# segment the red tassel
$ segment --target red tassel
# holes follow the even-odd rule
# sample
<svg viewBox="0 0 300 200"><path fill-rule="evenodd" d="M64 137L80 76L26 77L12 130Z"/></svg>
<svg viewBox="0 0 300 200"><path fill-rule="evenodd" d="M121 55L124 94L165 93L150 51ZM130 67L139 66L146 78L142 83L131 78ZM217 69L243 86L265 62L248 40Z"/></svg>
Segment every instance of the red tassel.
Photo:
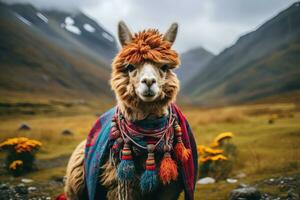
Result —
<svg viewBox="0 0 300 200"><path fill-rule="evenodd" d="M182 134L180 125L175 121L174 125L175 135L177 142L174 149L177 160L178 159L182 162L186 162L189 158L191 154L191 150L186 148L182 140Z"/></svg>
<svg viewBox="0 0 300 200"><path fill-rule="evenodd" d="M56 200L67 200L67 199L63 193L61 194L54 199Z"/></svg>
<svg viewBox="0 0 300 200"><path fill-rule="evenodd" d="M174 151L175 151L176 158L183 162L186 162L189 158L191 154L191 150L186 148L182 142L183 141L179 142L175 145Z"/></svg>
<svg viewBox="0 0 300 200"><path fill-rule="evenodd" d="M172 180L177 180L178 175L177 166L175 162L171 157L170 153L168 152L166 152L162 161L161 162L159 173L160 178L164 185L165 184L169 184L171 181Z"/></svg>

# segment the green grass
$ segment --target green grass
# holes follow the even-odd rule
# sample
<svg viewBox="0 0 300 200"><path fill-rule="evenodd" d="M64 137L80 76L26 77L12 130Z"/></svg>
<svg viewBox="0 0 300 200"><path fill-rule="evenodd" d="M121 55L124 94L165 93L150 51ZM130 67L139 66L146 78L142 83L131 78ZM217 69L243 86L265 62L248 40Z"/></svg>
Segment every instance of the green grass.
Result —
<svg viewBox="0 0 300 200"><path fill-rule="evenodd" d="M226 199L231 191L240 183L253 184L263 179L288 174L295 174L300 173L300 162L299 158L300 152L300 113L297 105L291 104L266 104L239 106L209 109L205 109L192 107L182 107L183 111L187 117L196 138L197 144L208 145L216 135L222 132L230 131L234 133L234 137L231 141L238 147L238 156L231 177L241 172L246 173L246 177L242 179L236 184L230 184L224 181L209 185L196 185L195 199L216 200ZM25 136L43 141L43 146L41 150L37 155L37 159L46 160L57 158L63 155L69 155L78 143L85 138L96 119L95 112L95 107L89 108L79 108L75 106L68 109L65 109L48 114L43 113L30 116L22 115L4 117L2 114L0 125L0 140L14 136ZM46 182L64 175L65 166L56 166L52 168L45 169L25 175L33 179L37 182ZM16 131L20 123L26 121L33 129L25 132ZM61 135L61 131L68 128L75 134L71 136L65 136ZM261 189L276 195L276 189L267 186ZM56 194L63 190L61 186L57 188L51 188L51 194ZM273 124L267 123L272 116L277 118ZM0 179L9 179L8 175L2 175ZM99 111L104 111L107 107L102 107ZM1 157L4 156L2 152Z"/></svg>

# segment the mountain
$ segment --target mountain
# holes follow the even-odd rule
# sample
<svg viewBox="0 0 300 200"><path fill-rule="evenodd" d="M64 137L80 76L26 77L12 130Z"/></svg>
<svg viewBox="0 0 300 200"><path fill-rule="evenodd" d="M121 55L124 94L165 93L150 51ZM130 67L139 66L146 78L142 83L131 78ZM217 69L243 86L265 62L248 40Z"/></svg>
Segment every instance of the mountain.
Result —
<svg viewBox="0 0 300 200"><path fill-rule="evenodd" d="M217 105L248 102L275 95L296 91L300 89L300 4L299 2L292 5L265 23L256 30L240 37L234 45L226 49L207 64L205 68L190 81L186 85L183 89L183 94L189 97L192 102L208 105Z"/></svg>
<svg viewBox="0 0 300 200"><path fill-rule="evenodd" d="M181 86L184 87L188 80L193 79L197 74L201 72L201 71L206 65L214 56L212 53L208 51L201 47L200 47L185 52L181 54L181 66L176 71L177 75L181 82Z"/></svg>
<svg viewBox="0 0 300 200"><path fill-rule="evenodd" d="M77 96L82 98L86 96L112 96L108 83L110 72L110 64L112 59L117 52L118 48L115 38L107 31L93 20L81 12L70 13L54 10L40 10L30 5L24 4L7 5L0 2L0 92L1 96L9 95L18 93L56 96Z"/></svg>

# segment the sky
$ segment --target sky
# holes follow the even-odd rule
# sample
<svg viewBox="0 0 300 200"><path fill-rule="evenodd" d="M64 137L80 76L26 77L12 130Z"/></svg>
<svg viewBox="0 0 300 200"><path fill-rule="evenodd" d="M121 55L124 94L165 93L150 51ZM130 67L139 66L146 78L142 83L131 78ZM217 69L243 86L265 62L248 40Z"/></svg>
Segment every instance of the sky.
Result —
<svg viewBox="0 0 300 200"><path fill-rule="evenodd" d="M282 10L290 6L294 2L298 0L1 0L8 2L29 2L39 8L48 9L58 9L68 11L80 10L95 20L116 36L117 34L117 23L121 20L125 21L132 32L136 32L146 28L158 28L163 34L173 22L179 23L179 30L177 38L173 47L180 52L183 52L193 48L202 47L216 54L220 52L225 48L235 43L240 36L256 29L265 22L273 17Z"/></svg>

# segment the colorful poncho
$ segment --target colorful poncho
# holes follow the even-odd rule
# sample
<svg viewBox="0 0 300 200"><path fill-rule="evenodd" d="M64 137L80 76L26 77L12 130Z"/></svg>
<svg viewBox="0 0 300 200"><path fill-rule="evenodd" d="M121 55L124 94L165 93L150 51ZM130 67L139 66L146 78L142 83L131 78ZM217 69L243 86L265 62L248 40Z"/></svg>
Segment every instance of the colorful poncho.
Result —
<svg viewBox="0 0 300 200"><path fill-rule="evenodd" d="M112 122L115 115L117 111L117 108L112 108L101 116L96 122L94 126L90 132L88 136L87 141L85 152L85 172L86 184L89 200L105 199L106 193L105 188L102 187L99 180L100 167L101 167L109 156L110 152L111 145L109 139L112 127ZM194 200L194 191L195 185L198 166L197 157L197 153L195 141L188 123L186 119L180 111L177 106L173 104L170 108L172 112L176 117L180 126L182 134L182 140L185 146L190 149L192 154L186 162L180 162L178 168L179 172L181 175L184 183L185 199L188 200ZM144 123L147 121L138 121L139 125L145 127L147 129L155 124L155 126L161 126L156 123L160 123L162 127L167 121L163 119L159 119L152 123Z"/></svg>

